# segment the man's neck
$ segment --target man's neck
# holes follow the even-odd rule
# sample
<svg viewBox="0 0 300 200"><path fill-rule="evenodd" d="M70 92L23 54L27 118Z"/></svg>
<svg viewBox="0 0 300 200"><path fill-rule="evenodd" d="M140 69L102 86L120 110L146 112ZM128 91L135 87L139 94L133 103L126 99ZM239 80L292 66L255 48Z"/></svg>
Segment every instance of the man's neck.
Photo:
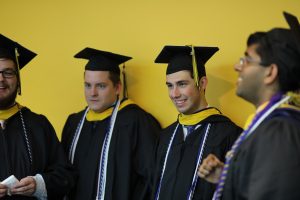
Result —
<svg viewBox="0 0 300 200"><path fill-rule="evenodd" d="M253 104L256 108L257 109L266 102L270 101L272 97L278 93L280 91L266 90L265 90L263 94L259 95L259 96L256 102L253 102Z"/></svg>

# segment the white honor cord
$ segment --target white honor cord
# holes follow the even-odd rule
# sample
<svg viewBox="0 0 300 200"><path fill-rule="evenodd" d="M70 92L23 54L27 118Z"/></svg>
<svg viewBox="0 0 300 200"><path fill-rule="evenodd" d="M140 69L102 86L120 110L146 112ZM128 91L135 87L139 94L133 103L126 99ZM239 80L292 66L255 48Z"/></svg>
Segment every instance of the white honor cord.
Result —
<svg viewBox="0 0 300 200"><path fill-rule="evenodd" d="M192 200L193 198L194 193L196 186L198 177L197 173L199 164L200 164L202 160L203 152L205 148L206 141L209 134L209 129L210 131L211 124L209 123L206 129L206 131L204 137L202 141L202 143L199 155L198 156L197 162L194 173L192 184L190 191L188 195L188 200Z"/></svg>
<svg viewBox="0 0 300 200"><path fill-rule="evenodd" d="M197 168L202 159L203 152L205 147L205 145L209 132L211 124L208 124L205 134L203 138L201 148L200 146L200 151L198 154L196 169L195 170L191 188L190 187L189 193L187 198L191 200L193 196L197 178ZM169 143L165 157L163 166L161 174L160 180L157 191L156 192L155 200L159 200L160 192L162 181L164 174L168 158L171 147L175 136L178 128L179 127L179 123L178 123L173 133Z"/></svg>
<svg viewBox="0 0 300 200"><path fill-rule="evenodd" d="M71 158L70 160L72 164L73 164L75 153L75 152L77 145L79 137L81 133L82 128L87 114L89 110L89 107L88 107L85 112L81 121L81 123L78 129L75 133L76 134L74 140L73 138L73 143L71 147L72 149L71 154Z"/></svg>
<svg viewBox="0 0 300 200"><path fill-rule="evenodd" d="M176 133L179 126L179 123L178 123L175 129L169 142L169 143L165 157L163 166L160 178L160 180L157 191L156 190L156 195L155 200L159 200L159 196L161 187L162 181L164 174L165 170L168 157L171 147L172 143Z"/></svg>
<svg viewBox="0 0 300 200"><path fill-rule="evenodd" d="M100 164L99 169L100 174L102 170L103 170L103 180L101 182L100 180L101 177L99 173L98 181L98 189L99 188L100 188L101 194L100 199L103 200L104 200L105 194L106 179L107 167L108 158L110 143L114 126L118 112L119 107L120 103L120 100L118 100L111 117L109 131L106 136L107 137L107 145L106 147L103 143L100 161L102 163L103 156L105 157L103 165L104 163L103 169L102 168L101 164ZM99 190L98 190L96 198L97 199L99 199ZM100 181L101 183L103 184L99 185Z"/></svg>

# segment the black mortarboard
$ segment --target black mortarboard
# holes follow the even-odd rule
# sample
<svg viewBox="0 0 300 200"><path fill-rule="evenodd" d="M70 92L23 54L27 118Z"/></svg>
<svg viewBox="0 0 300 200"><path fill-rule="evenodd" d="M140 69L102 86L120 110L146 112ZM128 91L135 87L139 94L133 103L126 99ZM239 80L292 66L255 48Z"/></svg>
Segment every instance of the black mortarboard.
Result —
<svg viewBox="0 0 300 200"><path fill-rule="evenodd" d="M95 49L87 47L78 53L73 57L78 58L88 59L90 61L85 65L85 70L98 71L111 71L116 73L120 75L120 70L119 65L133 58L121 55Z"/></svg>
<svg viewBox="0 0 300 200"><path fill-rule="evenodd" d="M8 58L13 60L19 65L19 69L21 69L34 58L37 54L27 49L21 45L14 41L0 34L0 58ZM18 60L16 60L16 51L18 54Z"/></svg>
<svg viewBox="0 0 300 200"><path fill-rule="evenodd" d="M193 70L192 57L192 48L191 46L172 46L166 45L162 50L158 56L155 60L155 63L168 63L166 74L169 74L174 73L178 71L185 70ZM197 68L200 75L200 76L204 76L205 74L205 69L204 65L219 49L218 47L193 47L194 48L196 64L197 64Z"/></svg>
<svg viewBox="0 0 300 200"><path fill-rule="evenodd" d="M294 35L295 38L298 46L299 51L300 49L300 25L298 19L293 15L289 13L285 12L283 12L284 16L286 20L289 25L290 29Z"/></svg>
<svg viewBox="0 0 300 200"><path fill-rule="evenodd" d="M19 83L18 92L20 96L21 94L21 80L19 70L21 69L33 59L37 54L33 52L14 41L0 34L0 58L7 58L12 60L16 63L17 67L16 66L18 72L17 74L17 78Z"/></svg>
<svg viewBox="0 0 300 200"><path fill-rule="evenodd" d="M272 62L278 65L279 71L279 75L280 89L284 92L288 91L299 90L300 86L300 80L299 82L300 72L300 25L296 17L284 11L284 16L286 20L290 27L290 29L282 28L274 28L266 32L266 36L264 40L262 40L262 44L268 45L271 50L271 54L274 60Z"/></svg>

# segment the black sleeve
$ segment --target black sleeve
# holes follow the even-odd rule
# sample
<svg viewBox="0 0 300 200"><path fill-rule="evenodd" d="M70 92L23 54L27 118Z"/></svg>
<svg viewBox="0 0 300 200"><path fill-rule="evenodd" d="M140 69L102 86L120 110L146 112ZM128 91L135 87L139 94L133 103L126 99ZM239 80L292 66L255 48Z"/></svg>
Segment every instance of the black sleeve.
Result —
<svg viewBox="0 0 300 200"><path fill-rule="evenodd" d="M139 199L143 200L150 199L151 190L153 182L153 177L154 163L152 158L154 157L155 145L156 144L160 129L161 129L160 125L154 117L147 113L140 113L137 120L138 123L135 130L137 134L136 141L136 147L135 151L136 153L134 157L135 163L135 169L138 174L141 177L140 180L138 187L141 187L135 191L140 191L138 195L138 193L133 194L135 195L133 199Z"/></svg>
<svg viewBox="0 0 300 200"><path fill-rule="evenodd" d="M280 120L276 119L258 129L257 130L260 137L258 137L253 146L254 150L250 159L252 160L252 167L249 174L249 189L248 187L249 200L259 200L268 199L277 200L284 199L288 200L295 199L300 199L299 181L300 179L300 133L299 125L293 124L292 120Z"/></svg>
<svg viewBox="0 0 300 200"><path fill-rule="evenodd" d="M43 130L45 134L45 145L47 149L45 157L47 157L47 162L45 168L41 173L42 176L45 182L48 198L49 199L57 199L61 198L68 193L75 183L76 179L76 174L73 168L70 163L69 163L61 145L57 137L54 129L48 120L45 117L42 123Z"/></svg>
<svg viewBox="0 0 300 200"><path fill-rule="evenodd" d="M67 119L63 128L62 134L61 143L66 154L68 156L69 151L72 140L75 133L74 127L74 123L72 119L73 117L74 119L73 115L69 115Z"/></svg>

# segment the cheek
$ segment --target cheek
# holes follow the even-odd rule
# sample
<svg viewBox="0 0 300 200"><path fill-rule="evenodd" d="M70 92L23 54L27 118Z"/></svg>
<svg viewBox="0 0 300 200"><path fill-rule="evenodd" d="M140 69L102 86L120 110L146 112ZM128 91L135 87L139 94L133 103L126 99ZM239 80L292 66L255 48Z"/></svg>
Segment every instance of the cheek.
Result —
<svg viewBox="0 0 300 200"><path fill-rule="evenodd" d="M190 100L196 102L201 100L198 99L201 99L201 95L199 90L196 88L192 90L188 90L186 93L186 96L188 96Z"/></svg>
<svg viewBox="0 0 300 200"><path fill-rule="evenodd" d="M192 97L198 95L198 91L197 88L192 87L188 87L186 88L182 90L181 89L181 93L185 95L185 96Z"/></svg>
<svg viewBox="0 0 300 200"><path fill-rule="evenodd" d="M84 93L85 99L87 101L89 101L89 95L87 91L85 89Z"/></svg>
<svg viewBox="0 0 300 200"><path fill-rule="evenodd" d="M86 89L85 87L84 91L84 95L87 97L89 94L89 89Z"/></svg>
<svg viewBox="0 0 300 200"><path fill-rule="evenodd" d="M170 89L168 89L168 94L171 99L172 96L172 90Z"/></svg>
<svg viewBox="0 0 300 200"><path fill-rule="evenodd" d="M18 86L18 84L15 80L15 82L11 81L13 82L8 82L8 84L12 91L13 91L17 90Z"/></svg>

